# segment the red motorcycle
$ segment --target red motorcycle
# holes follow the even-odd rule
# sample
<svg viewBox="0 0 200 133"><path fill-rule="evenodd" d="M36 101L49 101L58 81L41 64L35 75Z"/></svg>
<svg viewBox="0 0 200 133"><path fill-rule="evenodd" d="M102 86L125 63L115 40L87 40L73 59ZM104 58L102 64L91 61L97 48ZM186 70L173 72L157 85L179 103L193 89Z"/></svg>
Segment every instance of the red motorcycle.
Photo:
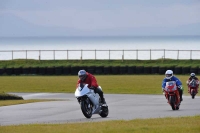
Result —
<svg viewBox="0 0 200 133"><path fill-rule="evenodd" d="M199 82L198 80L192 79L192 80L188 82L188 94L189 92L192 97L192 99L194 99L196 94L199 92L197 91Z"/></svg>
<svg viewBox="0 0 200 133"><path fill-rule="evenodd" d="M171 106L172 110L179 110L180 104L180 97L178 89L176 85L176 82L174 81L168 81L170 82L166 82L166 87L164 88L165 96L168 101L169 105Z"/></svg>

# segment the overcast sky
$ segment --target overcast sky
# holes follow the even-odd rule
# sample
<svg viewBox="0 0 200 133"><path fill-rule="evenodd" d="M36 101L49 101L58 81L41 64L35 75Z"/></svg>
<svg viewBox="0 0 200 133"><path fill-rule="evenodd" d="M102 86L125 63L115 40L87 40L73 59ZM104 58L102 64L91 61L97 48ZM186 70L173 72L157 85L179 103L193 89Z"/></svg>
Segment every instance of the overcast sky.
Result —
<svg viewBox="0 0 200 133"><path fill-rule="evenodd" d="M159 35L200 35L200 0L0 0L0 36L121 36L119 35L137 36L146 35L144 36Z"/></svg>

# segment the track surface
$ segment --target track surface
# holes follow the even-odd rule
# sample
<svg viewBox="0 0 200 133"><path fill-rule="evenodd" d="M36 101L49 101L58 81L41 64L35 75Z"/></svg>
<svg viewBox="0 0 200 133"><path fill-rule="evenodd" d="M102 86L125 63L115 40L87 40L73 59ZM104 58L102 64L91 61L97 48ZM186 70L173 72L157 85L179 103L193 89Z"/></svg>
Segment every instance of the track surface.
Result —
<svg viewBox="0 0 200 133"><path fill-rule="evenodd" d="M183 102L182 102L179 110L173 111L167 102L167 101L163 95L142 95L120 94L105 94L106 101L109 107L109 114L107 118L102 118L98 115L94 114L91 119L85 118L81 111L80 107L76 99L73 94L59 93L12 93L21 96L25 99L58 99L59 101L42 102L23 104L7 106L0 107L0 125L16 125L20 124L47 123L62 123L85 122L101 121L114 120L128 120L140 118L153 118L168 117L191 116L196 115L200 115L200 97L196 96L194 100L189 96L183 96Z"/></svg>

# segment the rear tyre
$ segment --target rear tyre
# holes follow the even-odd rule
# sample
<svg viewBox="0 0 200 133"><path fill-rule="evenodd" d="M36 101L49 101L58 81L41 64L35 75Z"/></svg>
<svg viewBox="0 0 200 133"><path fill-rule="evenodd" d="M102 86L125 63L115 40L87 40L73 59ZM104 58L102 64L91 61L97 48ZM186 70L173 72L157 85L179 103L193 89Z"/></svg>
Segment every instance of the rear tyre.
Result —
<svg viewBox="0 0 200 133"><path fill-rule="evenodd" d="M81 101L81 105L80 103L82 112L86 118L91 118L92 116L92 106L89 99L88 98L85 100Z"/></svg>

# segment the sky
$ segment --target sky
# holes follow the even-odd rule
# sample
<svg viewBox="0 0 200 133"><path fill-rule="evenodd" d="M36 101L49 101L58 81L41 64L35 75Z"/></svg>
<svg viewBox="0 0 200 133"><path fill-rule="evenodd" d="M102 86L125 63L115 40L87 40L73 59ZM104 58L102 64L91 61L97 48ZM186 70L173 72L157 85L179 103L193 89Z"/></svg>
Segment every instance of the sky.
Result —
<svg viewBox="0 0 200 133"><path fill-rule="evenodd" d="M200 35L200 0L0 0L0 37L21 36L165 36L188 35Z"/></svg>

